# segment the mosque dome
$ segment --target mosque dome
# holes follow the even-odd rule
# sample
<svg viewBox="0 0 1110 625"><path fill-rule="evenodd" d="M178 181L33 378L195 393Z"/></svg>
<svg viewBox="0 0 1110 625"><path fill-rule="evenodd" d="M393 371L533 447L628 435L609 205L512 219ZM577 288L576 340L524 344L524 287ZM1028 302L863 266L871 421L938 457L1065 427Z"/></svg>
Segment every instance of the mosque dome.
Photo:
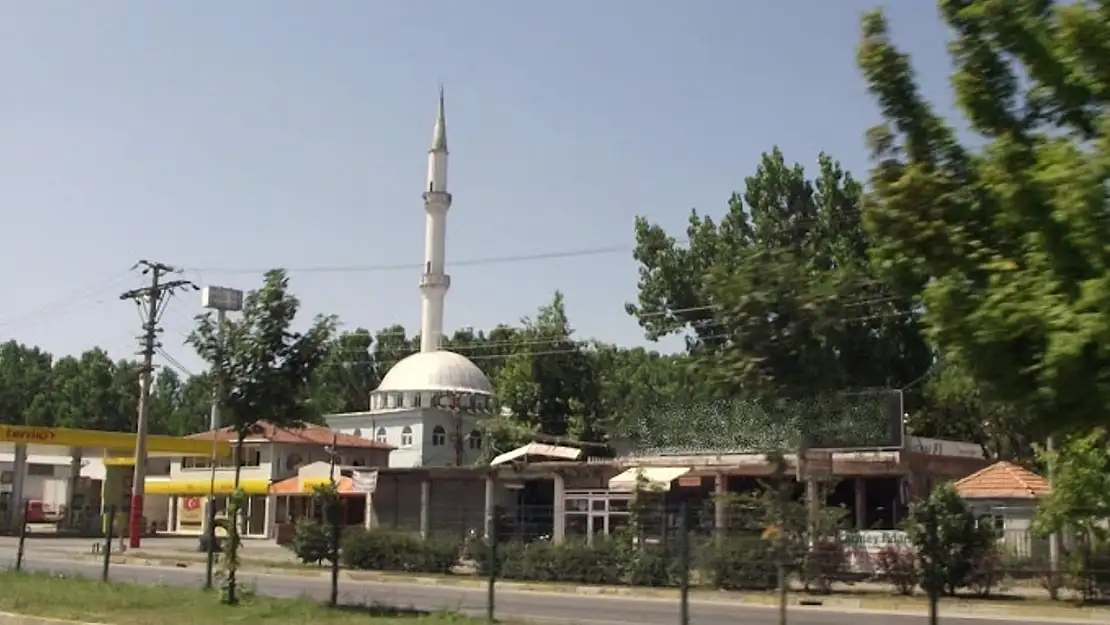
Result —
<svg viewBox="0 0 1110 625"><path fill-rule="evenodd" d="M444 350L438 350L413 354L396 363L388 372L375 392L441 391L487 395L493 395L493 388L488 378L473 362L461 354Z"/></svg>

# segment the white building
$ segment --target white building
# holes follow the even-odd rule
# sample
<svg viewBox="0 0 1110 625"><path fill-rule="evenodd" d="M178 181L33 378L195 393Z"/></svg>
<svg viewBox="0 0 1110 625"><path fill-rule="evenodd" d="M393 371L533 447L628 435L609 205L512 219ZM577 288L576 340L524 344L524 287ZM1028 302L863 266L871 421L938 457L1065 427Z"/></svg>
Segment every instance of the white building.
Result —
<svg viewBox="0 0 1110 625"><path fill-rule="evenodd" d="M339 434L321 426L309 425L302 429L285 429L263 422L258 432L244 441L239 486L248 497L245 507L247 537L273 537L275 526L290 516L290 510L282 508L271 485L299 475L302 468L330 461L329 447L336 446L336 465L352 467L378 467L387 466L390 447L371 440ZM217 510L221 512L226 504L226 496L234 491L234 461L229 458L218 461L214 473L208 458L172 458L161 475L153 474L146 481L147 505L143 508L148 521L171 533L200 534L204 525L207 497L211 489L216 495ZM220 441L235 442L235 432L226 428L215 432L205 432L187 437L194 440L211 440L214 436Z"/></svg>
<svg viewBox="0 0 1110 625"><path fill-rule="evenodd" d="M465 356L441 349L443 334L444 299L452 281L445 271L446 216L453 200L447 186L448 154L443 93L441 89L437 118L428 157L427 185L423 195L426 217L424 270L419 283L422 297L421 320L421 351L402 360L394 366L371 396L371 410L364 412L339 414L326 417L329 428L391 445L396 448L390 457L391 468L469 466L481 457L484 444L481 420L493 410L493 388L484 373Z"/></svg>

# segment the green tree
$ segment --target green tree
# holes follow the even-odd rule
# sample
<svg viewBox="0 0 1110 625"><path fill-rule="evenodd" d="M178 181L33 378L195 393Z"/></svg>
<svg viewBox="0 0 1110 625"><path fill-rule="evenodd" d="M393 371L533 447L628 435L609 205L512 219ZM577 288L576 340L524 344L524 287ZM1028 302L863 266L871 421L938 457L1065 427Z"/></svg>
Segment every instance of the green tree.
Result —
<svg viewBox="0 0 1110 625"><path fill-rule="evenodd" d="M992 526L980 524L964 502L958 495L953 485L949 483L936 487L927 499L916 504L911 509L906 524L907 537L914 546L925 567L933 572L925 575L923 585L928 589L931 584L936 584L937 591L954 596L957 590L972 583L979 566L994 553L997 537Z"/></svg>
<svg viewBox="0 0 1110 625"><path fill-rule="evenodd" d="M134 363L126 361L113 362L104 350L94 348L76 357L68 356L58 359L50 371L48 388L37 395L26 411L26 420L29 424L45 426L94 429L112 431L133 431L137 413L138 369Z"/></svg>
<svg viewBox="0 0 1110 625"><path fill-rule="evenodd" d="M610 435L619 437L621 432L627 431L639 416L660 406L696 402L704 399L708 389L692 366L693 359L685 355L666 355L639 347L628 349L612 345L597 343L594 347L600 399L599 413L603 419L600 427Z"/></svg>
<svg viewBox="0 0 1110 625"><path fill-rule="evenodd" d="M1087 433L1064 437L1056 451L1052 452L1040 449L1038 455L1044 466L1055 466L1051 493L1039 502L1034 527L1040 534L1065 533L1081 536L1093 542L1102 542L1110 538L1110 533L1105 526L1105 520L1110 517L1110 438L1104 428L1098 428Z"/></svg>
<svg viewBox="0 0 1110 625"><path fill-rule="evenodd" d="M954 361L938 362L923 384L923 393L917 407L911 411L907 427L907 433L917 436L979 443L991 458L1023 462L1034 460L1033 438L1028 435L1029 415L1011 404L993 399L985 395L965 367Z"/></svg>
<svg viewBox="0 0 1110 625"><path fill-rule="evenodd" d="M689 352L697 356L720 394L812 394L835 389L903 385L924 373L931 359L917 329L913 302L895 293L872 273L868 257L869 241L860 219L861 186L826 154L818 157L819 175L810 181L801 165L788 165L778 149L764 156L756 172L745 180L745 192L733 194L721 223L692 211L684 246L658 226L637 218L635 258L640 262L639 303L627 307L652 339L687 329Z"/></svg>
<svg viewBox="0 0 1110 625"><path fill-rule="evenodd" d="M326 357L314 374L312 389L312 404L323 414L369 410L370 393L380 384L378 367L374 357L374 339L370 332L362 327L351 331L340 333L329 342Z"/></svg>
<svg viewBox="0 0 1110 625"><path fill-rule="evenodd" d="M289 290L289 282L284 270L272 270L266 273L263 286L247 295L241 316L225 321L222 334L211 314L199 315L196 328L187 340L211 366L210 371L220 395L223 420L235 434L235 492L229 500L228 570L225 581L226 601L230 604L238 603L236 575L239 524L235 513L246 496L238 487L241 474L243 441L263 422L286 428L302 427L307 422L319 420L320 416L309 400L312 377L327 357L329 343L335 330L335 319L319 315L305 333L292 330L301 303Z"/></svg>
<svg viewBox="0 0 1110 625"><path fill-rule="evenodd" d="M597 425L600 396L595 358L580 341L575 340L567 317L562 293L556 292L551 303L540 308L535 319L523 319L523 328L515 334L515 343L494 381L498 399L517 421L547 435L576 437L585 440L599 440L601 433Z"/></svg>
<svg viewBox="0 0 1110 625"><path fill-rule="evenodd" d="M35 399L49 391L52 375L53 359L51 355L35 347L26 346L14 341L9 341L0 345L0 424L23 424L40 425L30 420L29 410Z"/></svg>
<svg viewBox="0 0 1110 625"><path fill-rule="evenodd" d="M909 292L921 292L930 338L941 354L967 364L971 374L991 396L1030 411L1037 434L1104 423L1110 401L1110 315L1110 248L1105 244L1109 214L1106 190L1110 159L1108 134L1110 6L1107 2L1056 3L1045 0L943 0L938 3L944 21L955 35L948 45L956 68L952 79L956 101L972 134L966 144L920 93L908 57L893 44L885 15L879 10L864 16L858 61L884 120L868 134L874 165L865 216L874 240L877 265Z"/></svg>
<svg viewBox="0 0 1110 625"><path fill-rule="evenodd" d="M379 379L383 379L390 368L405 357L419 351L419 336L408 336L404 326L397 324L381 329L376 333L373 348L373 358L376 365Z"/></svg>
<svg viewBox="0 0 1110 625"><path fill-rule="evenodd" d="M208 373L193 375L183 379L173 369L162 369L156 377L151 396L151 411L150 426L153 433L181 436L185 436L208 430L213 391Z"/></svg>
<svg viewBox="0 0 1110 625"><path fill-rule="evenodd" d="M444 341L444 349L457 352L468 357L492 380L496 378L512 352L522 329L503 324L492 328L488 333L467 328L457 330Z"/></svg>

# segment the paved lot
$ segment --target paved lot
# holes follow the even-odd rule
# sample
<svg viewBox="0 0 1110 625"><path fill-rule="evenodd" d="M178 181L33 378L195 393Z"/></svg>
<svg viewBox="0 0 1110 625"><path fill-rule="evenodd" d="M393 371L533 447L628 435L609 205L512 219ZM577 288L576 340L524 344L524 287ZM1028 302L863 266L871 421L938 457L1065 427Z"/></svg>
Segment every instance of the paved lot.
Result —
<svg viewBox="0 0 1110 625"><path fill-rule="evenodd" d="M671 598L597 596L498 589L496 601L498 618L600 625L675 625L679 619L677 593ZM356 581L346 579L341 582L341 600L347 603L381 603L430 610L453 610L475 615L485 615L486 591L482 588L446 585L432 586L412 583ZM838 610L829 608L790 606L790 625L927 625L925 614L901 614ZM697 599L690 604L691 622L696 625L778 625L776 609ZM279 597L309 596L322 601L328 596L328 580L317 576L266 574L243 572L240 578L261 594ZM113 564L111 575L114 580L132 583L199 587L203 579L202 569ZM94 561L50 554L39 548L36 553L29 550L24 563L27 570L98 576L101 567ZM1019 625L1091 621L1052 621L1040 618L1022 619L982 616L945 616L942 610L941 623L945 625L981 625L1002 620ZM0 562L14 562L14 545L0 540Z"/></svg>

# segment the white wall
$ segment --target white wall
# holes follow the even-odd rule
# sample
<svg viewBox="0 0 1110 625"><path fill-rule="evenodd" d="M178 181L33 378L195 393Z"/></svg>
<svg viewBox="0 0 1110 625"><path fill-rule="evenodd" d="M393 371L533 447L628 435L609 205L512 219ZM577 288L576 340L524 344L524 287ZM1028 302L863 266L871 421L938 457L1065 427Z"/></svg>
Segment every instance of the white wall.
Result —
<svg viewBox="0 0 1110 625"><path fill-rule="evenodd" d="M271 481L274 476L274 468L272 467L273 445L269 443L260 443L258 444L249 444L245 447L255 447L261 451L261 463L257 466L245 466L241 468L240 480L260 480ZM181 458L173 458L170 462L170 478L174 480L182 480L203 479L211 475L211 469L207 467L199 468L183 468ZM216 468L217 479L232 479L236 473L234 467L221 467Z"/></svg>
<svg viewBox="0 0 1110 625"><path fill-rule="evenodd" d="M29 456L29 464L50 468L50 474L27 474L24 479L23 496L24 500L38 500L43 502L45 508L50 511L66 505L69 490L68 485L70 474L70 457L55 457ZM12 454L5 454L8 458L0 460L0 472L7 473L14 471L14 464L11 459ZM11 483L0 485L0 492L11 492ZM57 461L64 458L64 464Z"/></svg>
<svg viewBox="0 0 1110 625"><path fill-rule="evenodd" d="M461 432L456 432L455 413L433 408L408 409L379 413L362 413L355 415L339 415L328 420L329 426L348 434L360 436L369 440L379 440L378 431L385 430L384 442L396 448L389 456L389 466L403 468L416 467L454 466L456 462L456 436L461 433L462 439L463 465L473 464L481 457L483 449L470 449L468 437L471 431L478 430L482 417L467 415L462 416ZM442 427L444 432L443 444L435 445L434 430L437 425ZM412 431L412 445L403 445L404 430L407 426Z"/></svg>

